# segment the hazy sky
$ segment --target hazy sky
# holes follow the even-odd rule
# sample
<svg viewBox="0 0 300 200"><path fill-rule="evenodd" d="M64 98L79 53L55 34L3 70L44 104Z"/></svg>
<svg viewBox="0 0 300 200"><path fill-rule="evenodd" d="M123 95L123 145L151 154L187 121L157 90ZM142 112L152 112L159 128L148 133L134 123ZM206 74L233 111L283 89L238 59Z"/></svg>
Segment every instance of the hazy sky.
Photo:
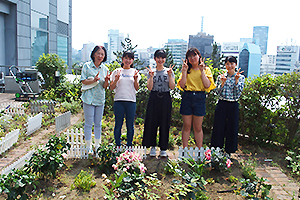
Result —
<svg viewBox="0 0 300 200"><path fill-rule="evenodd" d="M160 47L170 39L183 39L188 41L189 35L195 35L201 31L201 16L204 16L204 30L207 34L214 35L214 41L221 44L224 42L239 42L240 38L252 38L253 34L253 26L269 26L268 54L276 54L276 47L279 45L291 44L300 45L300 27L299 23L300 17L300 0L285 0L283 1L271 0L195 0L107 0L73 0L73 11L72 16L73 23L72 38L73 48L80 50L84 43L92 42L101 45L108 40L108 29L118 29L126 37L128 33L133 45L138 45L137 48Z"/></svg>

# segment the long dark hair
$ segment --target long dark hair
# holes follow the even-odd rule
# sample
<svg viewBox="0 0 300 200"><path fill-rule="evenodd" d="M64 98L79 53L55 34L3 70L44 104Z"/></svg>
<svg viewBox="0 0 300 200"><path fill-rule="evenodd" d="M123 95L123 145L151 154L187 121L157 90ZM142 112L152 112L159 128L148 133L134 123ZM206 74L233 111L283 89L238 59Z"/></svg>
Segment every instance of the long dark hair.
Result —
<svg viewBox="0 0 300 200"><path fill-rule="evenodd" d="M94 55L100 48L104 50L105 54L105 56L103 60L101 61L104 62L107 60L107 52L105 48L106 47L100 46L98 46L98 45L94 47L93 51L92 51L90 56L94 63L95 61Z"/></svg>
<svg viewBox="0 0 300 200"><path fill-rule="evenodd" d="M125 51L122 56L122 58L128 57L129 58L134 60L134 53L131 51ZM122 61L121 67L125 66L124 65ZM133 64L131 64L130 67L133 68Z"/></svg>
<svg viewBox="0 0 300 200"><path fill-rule="evenodd" d="M199 63L200 65L200 60L202 56L201 55L198 49L194 47L191 47L191 49L190 47L186 53L186 57L188 68L187 72L189 75L190 71L191 67L192 69L192 64L189 62L188 57L192 55L195 56L195 55L199 55Z"/></svg>

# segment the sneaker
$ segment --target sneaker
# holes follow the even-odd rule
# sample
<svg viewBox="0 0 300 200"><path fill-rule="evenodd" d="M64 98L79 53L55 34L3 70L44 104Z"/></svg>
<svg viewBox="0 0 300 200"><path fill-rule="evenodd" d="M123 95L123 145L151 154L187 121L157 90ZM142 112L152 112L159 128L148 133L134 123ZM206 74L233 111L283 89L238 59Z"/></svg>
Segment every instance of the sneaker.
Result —
<svg viewBox="0 0 300 200"><path fill-rule="evenodd" d="M87 151L88 151L88 155L93 155L94 153L93 149L92 148L88 148Z"/></svg>
<svg viewBox="0 0 300 200"><path fill-rule="evenodd" d="M167 157L167 154L165 150L161 150L160 153L160 157Z"/></svg>
<svg viewBox="0 0 300 200"><path fill-rule="evenodd" d="M150 154L150 156L154 157L155 155L156 157L156 148L155 147L151 147Z"/></svg>

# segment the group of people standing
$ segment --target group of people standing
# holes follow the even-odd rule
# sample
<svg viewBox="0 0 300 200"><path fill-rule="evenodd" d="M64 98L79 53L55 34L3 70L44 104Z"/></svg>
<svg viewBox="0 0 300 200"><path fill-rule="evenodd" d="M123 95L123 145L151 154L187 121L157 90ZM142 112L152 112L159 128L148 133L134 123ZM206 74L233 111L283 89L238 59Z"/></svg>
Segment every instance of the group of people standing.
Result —
<svg viewBox="0 0 300 200"><path fill-rule="evenodd" d="M237 146L238 124L239 107L238 100L243 89L245 77L241 73L239 68L236 72L237 59L231 56L226 57L225 64L227 72L219 74L215 85L210 68L205 65L204 60L197 48L189 48L186 54L186 58L183 62L181 74L177 84L178 88L183 91L181 99L180 113L183 119L182 138L183 147L187 147L192 127L196 143L198 148L202 147L203 139L202 121L205 115L205 103L206 93L216 88L219 99L215 112L215 116L213 132L211 140L211 146L223 148L225 137L225 152L230 153L236 152ZM136 107L136 93L139 88L139 81L141 77L138 70L133 67L134 53L130 51L123 52L121 68L117 68L112 73L103 63L107 58L107 54L106 49L102 46L96 46L91 53L91 57L92 61L88 62L83 65L81 77L82 87L82 96L84 115L85 119L84 132L88 153L93 153L91 133L94 123L95 145L95 151L99 148L101 140L101 123L105 100L105 89L114 90L114 106L113 106L115 118L114 138L117 146L121 146L121 132L124 116L126 120L127 136L127 146L132 146L132 142L134 133L134 119ZM174 66L164 67L167 55L163 49L155 51L154 58L156 62L156 68L146 67L148 71L147 80L147 87L150 92L146 112L143 137L142 146L151 147L150 152L150 156L156 156L156 146L160 147L160 157L167 157L167 153L169 137L169 131L171 120L172 100L169 92L176 87L175 80L175 75L173 71ZM157 145L157 132L159 128L159 144Z"/></svg>

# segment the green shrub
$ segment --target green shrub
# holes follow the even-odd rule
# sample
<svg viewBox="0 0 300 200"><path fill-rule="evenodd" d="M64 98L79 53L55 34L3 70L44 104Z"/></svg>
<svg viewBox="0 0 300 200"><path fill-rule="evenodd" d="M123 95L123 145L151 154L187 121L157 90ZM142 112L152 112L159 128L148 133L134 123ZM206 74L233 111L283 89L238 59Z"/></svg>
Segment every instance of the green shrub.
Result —
<svg viewBox="0 0 300 200"><path fill-rule="evenodd" d="M87 171L81 170L81 171L77 176L74 181L74 186L72 183L71 188L72 189L74 189L75 186L80 190L89 192L92 186L93 188L96 184L96 183L94 179L91 174Z"/></svg>

